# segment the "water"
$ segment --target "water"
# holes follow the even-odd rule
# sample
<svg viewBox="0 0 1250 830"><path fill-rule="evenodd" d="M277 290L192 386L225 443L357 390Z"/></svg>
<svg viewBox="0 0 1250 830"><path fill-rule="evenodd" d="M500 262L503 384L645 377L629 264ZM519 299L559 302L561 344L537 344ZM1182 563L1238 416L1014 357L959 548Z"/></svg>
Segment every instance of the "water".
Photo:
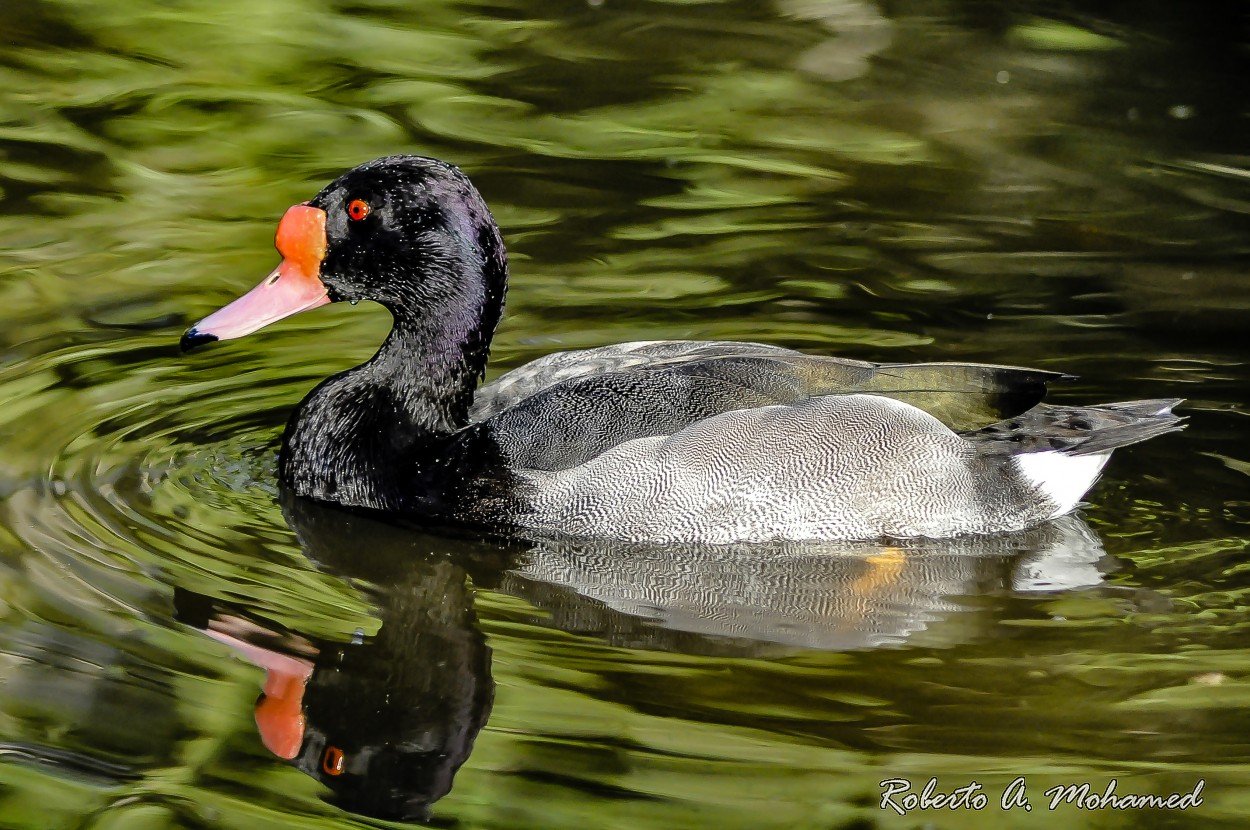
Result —
<svg viewBox="0 0 1250 830"><path fill-rule="evenodd" d="M1245 24L1235 3L1195 11L1154 4L1059 14L1051 4L842 0L755 2L253 2L112 4L46 0L2 5L0 13L0 637L0 828L343 827L376 822L363 812L406 812L445 827L584 827L1240 826L1250 806L1250 653L1245 644L1250 596L1246 313L1249 307ZM175 348L180 331L269 272L276 219L347 166L401 150L441 156L465 167L492 206L512 252L513 288L491 371L499 372L555 349L664 337L753 339L862 359L1017 362L1081 375L1053 393L1063 403L1184 395L1191 428L1118 454L1081 517L1010 539L923 544L661 549L601 543L539 545L423 535L278 501L274 450L288 411L317 380L368 357L388 322L376 307L331 307L186 358ZM1182 812L1047 810L1046 787L1088 781L1099 794L1114 777L1119 794L1188 792L1203 780L1202 806ZM977 781L990 797L986 809L896 814L879 806L882 779L935 777L942 792ZM999 809L998 795L1024 775L1033 811Z"/></svg>

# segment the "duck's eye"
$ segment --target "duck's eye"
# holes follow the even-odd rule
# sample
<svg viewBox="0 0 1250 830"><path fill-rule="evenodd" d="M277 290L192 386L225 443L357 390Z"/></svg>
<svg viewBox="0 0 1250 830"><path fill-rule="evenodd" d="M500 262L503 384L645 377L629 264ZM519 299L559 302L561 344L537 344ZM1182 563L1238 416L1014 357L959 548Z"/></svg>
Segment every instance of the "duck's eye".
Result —
<svg viewBox="0 0 1250 830"><path fill-rule="evenodd" d="M350 219L354 221L359 221L368 216L371 211L370 205L365 201L361 199L354 199L347 205L347 212Z"/></svg>
<svg viewBox="0 0 1250 830"><path fill-rule="evenodd" d="M322 761L322 768L325 773L332 776L338 776L344 771L345 761L345 755L341 750L334 746L330 746L325 749Z"/></svg>

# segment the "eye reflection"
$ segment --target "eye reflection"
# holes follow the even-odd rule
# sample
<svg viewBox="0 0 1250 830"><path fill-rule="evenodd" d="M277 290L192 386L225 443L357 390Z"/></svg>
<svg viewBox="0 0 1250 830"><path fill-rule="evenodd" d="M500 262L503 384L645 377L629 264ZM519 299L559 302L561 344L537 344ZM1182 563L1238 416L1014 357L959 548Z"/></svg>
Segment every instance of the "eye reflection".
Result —
<svg viewBox="0 0 1250 830"><path fill-rule="evenodd" d="M322 763L322 769L327 775L337 776L343 773L345 763L345 757L343 752L335 746L328 746L324 753Z"/></svg>

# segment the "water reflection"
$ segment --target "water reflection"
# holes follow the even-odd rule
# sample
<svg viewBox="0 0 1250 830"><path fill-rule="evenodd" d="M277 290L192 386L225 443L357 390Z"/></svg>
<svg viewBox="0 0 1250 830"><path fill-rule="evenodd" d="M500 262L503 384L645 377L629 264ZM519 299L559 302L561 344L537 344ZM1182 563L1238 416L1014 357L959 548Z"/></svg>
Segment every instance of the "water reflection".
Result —
<svg viewBox="0 0 1250 830"><path fill-rule="evenodd" d="M351 811L388 819L426 820L429 805L449 792L455 773L468 757L490 711L494 693L489 651L474 615L469 574L491 565L501 551L487 544L442 538L301 502L291 502L284 511L310 558L328 571L383 587L374 592L380 627L372 637L359 630L349 643L335 642L291 632L240 609L185 590L177 591L178 619L201 628L266 670L265 687L255 707L256 723L267 749L328 786L333 802Z"/></svg>
<svg viewBox="0 0 1250 830"><path fill-rule="evenodd" d="M985 593L1057 591L1099 584L1106 553L1085 522L1074 516L1016 535L889 544L829 543L672 547L599 540L542 539L507 543L437 534L288 498L283 509L307 556L325 570L366 588L381 624L372 637L359 630L348 643L304 635L266 620L263 609L241 608L179 587L174 597L178 620L196 626L266 671L265 686L255 706L255 721L265 747L327 786L330 801L352 812L389 819L429 820L430 805L447 794L490 714L494 693L490 652L473 610L474 589L481 588L523 599L536 609L535 621L575 634L655 651L759 657L799 649L841 650L896 646L925 631L927 645L955 645L978 636L976 627L949 623Z"/></svg>
<svg viewBox="0 0 1250 830"><path fill-rule="evenodd" d="M441 812L471 827L587 827L604 813L629 826L842 826L881 822L868 803L880 770L977 777L1151 769L1159 776L1210 774L1211 803L1188 824L1241 823L1250 692L1245 609L1250 602L1246 313L1247 48L1242 4L1122 4L1095 9L963 0L465 4L454 0L327 5L233 0L178 9L150 0L129 3L1 2L0 208L0 760L0 798L4 827L342 825L297 770L279 763L254 735L255 672L208 636L170 623L169 584L208 596L218 633L288 657L270 695L277 725L265 741L293 758L315 734L350 745L313 718L313 686L331 681L334 654L366 662L322 701L363 719L386 680L376 648L436 676L438 657L404 641L426 625L449 632L432 652L461 655L444 680L402 678L448 722L478 717L456 695L486 695L492 647L499 701ZM453 158L478 181L508 235L516 286L495 350L498 371L554 350L644 338L739 338L876 360L997 360L1079 373L1064 402L1185 394L1193 401L1194 429L1116 458L1087 515L1125 566L1113 587L1039 596L1028 575L1066 585L1097 579L1094 548L1069 557L1043 540L985 554L913 550L688 560L640 549L599 550L549 541L513 551L417 536L371 567L373 534L344 540L342 561L294 544L273 503L272 448L290 407L317 381L367 355L384 321L363 311L327 315L184 365L169 347L184 323L239 292L241 275L263 270L278 213L358 161L400 150ZM934 819L945 826L997 826L994 810ZM784 656L755 661L668 657L666 653ZM430 743L469 749L430 724ZM451 600L421 592L420 568ZM419 715L399 711L381 720L402 729ZM334 573L384 586L364 592Z"/></svg>
<svg viewBox="0 0 1250 830"><path fill-rule="evenodd" d="M768 654L780 647L835 650L898 646L918 632L931 631L926 643L953 645L971 636L966 627L940 625L969 606L959 599L996 591L1055 591L1099 584L1105 551L1092 530L1078 517L1070 516L1022 533L991 537L875 543L780 543L769 545L652 546L607 540L546 540L537 543L500 583L500 588L549 611L552 625L649 648L704 653Z"/></svg>

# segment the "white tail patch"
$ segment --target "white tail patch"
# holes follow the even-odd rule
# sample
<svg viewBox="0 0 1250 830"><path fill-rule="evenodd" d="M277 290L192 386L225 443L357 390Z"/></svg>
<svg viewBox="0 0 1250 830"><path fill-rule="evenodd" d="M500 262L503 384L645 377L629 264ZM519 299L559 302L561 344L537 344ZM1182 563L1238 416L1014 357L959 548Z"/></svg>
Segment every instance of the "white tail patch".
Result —
<svg viewBox="0 0 1250 830"><path fill-rule="evenodd" d="M1025 453L1015 456L1017 467L1026 479L1035 486L1048 498L1057 503L1058 507L1051 515L1051 519L1073 510L1096 481L1111 452L1074 456L1052 451Z"/></svg>

